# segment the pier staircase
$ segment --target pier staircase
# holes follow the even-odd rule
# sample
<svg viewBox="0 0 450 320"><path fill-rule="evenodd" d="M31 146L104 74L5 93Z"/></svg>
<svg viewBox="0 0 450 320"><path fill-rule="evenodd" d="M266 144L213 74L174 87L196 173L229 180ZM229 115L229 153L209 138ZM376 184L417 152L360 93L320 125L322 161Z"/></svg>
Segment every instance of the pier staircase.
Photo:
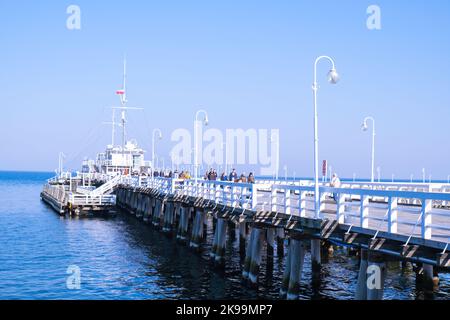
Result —
<svg viewBox="0 0 450 320"><path fill-rule="evenodd" d="M121 176L117 176L112 179L108 181L99 187L92 191L90 193L91 196L96 196L105 195L109 194L113 192L115 187L121 183L122 178Z"/></svg>

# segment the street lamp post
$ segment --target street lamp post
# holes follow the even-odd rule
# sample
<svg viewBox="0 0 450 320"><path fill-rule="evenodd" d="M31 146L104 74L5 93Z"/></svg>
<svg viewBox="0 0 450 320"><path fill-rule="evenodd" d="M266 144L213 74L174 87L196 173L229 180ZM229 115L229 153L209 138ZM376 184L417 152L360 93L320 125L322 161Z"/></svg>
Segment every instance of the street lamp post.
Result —
<svg viewBox="0 0 450 320"><path fill-rule="evenodd" d="M314 194L315 202L315 217L319 219L320 213L320 207L319 184L319 168L318 145L318 124L317 101L317 93L318 89L317 76L317 68L318 62L324 59L328 60L331 63L332 67L328 74L328 80L331 84L335 84L339 81L339 77L335 67L335 62L331 57L327 56L321 56L316 59L314 66L314 81L312 89L313 89L314 103L314 158L315 190Z"/></svg>
<svg viewBox="0 0 450 320"><path fill-rule="evenodd" d="M315 187L314 191L315 213L315 218L320 219L320 206L319 183L319 165L318 142L318 123L317 100L318 83L317 82L317 66L319 62L324 59L329 61L331 63L332 67L328 74L328 80L331 84L335 84L338 82L339 78L338 74L336 70L334 60L328 56L320 56L315 60L314 67L314 82L312 87L314 100L314 177ZM313 239L311 242L311 249L312 269L315 271L320 270L321 262L321 242L317 239Z"/></svg>
<svg viewBox="0 0 450 320"><path fill-rule="evenodd" d="M197 125L200 120L198 120L201 113L202 114L204 115L204 120L202 121L205 126L207 126L209 122L207 112L204 110L198 110L196 113L195 117L194 126L194 137L195 141L194 154L194 179L196 187L197 187L198 179L198 152L199 154L198 145L198 134Z"/></svg>
<svg viewBox="0 0 450 320"><path fill-rule="evenodd" d="M374 180L374 176L375 156L375 138L376 134L375 127L375 121L373 117L370 116L365 118L361 127L363 131L367 131L368 129L368 122L369 120L372 121L372 150L371 171L371 181L373 184Z"/></svg>
<svg viewBox="0 0 450 320"><path fill-rule="evenodd" d="M161 140L162 138L162 133L160 129L156 128L153 130L152 137L152 171L151 175L153 178L153 173L156 168L155 167L155 143L156 145L155 138L155 134L158 133L158 139Z"/></svg>

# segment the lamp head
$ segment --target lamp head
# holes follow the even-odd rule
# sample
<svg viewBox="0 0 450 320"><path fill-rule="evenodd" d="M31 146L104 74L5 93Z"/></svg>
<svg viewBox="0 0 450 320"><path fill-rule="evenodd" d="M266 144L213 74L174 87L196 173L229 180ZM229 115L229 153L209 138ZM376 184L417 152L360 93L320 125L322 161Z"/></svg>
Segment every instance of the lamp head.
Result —
<svg viewBox="0 0 450 320"><path fill-rule="evenodd" d="M159 137L158 135L159 140L162 140L163 137L161 132L159 132Z"/></svg>
<svg viewBox="0 0 450 320"><path fill-rule="evenodd" d="M361 126L361 130L365 132L366 130L367 132L368 128L366 121L365 120Z"/></svg>
<svg viewBox="0 0 450 320"><path fill-rule="evenodd" d="M336 69L332 68L328 74L328 81L332 84L336 84L338 83L340 78L339 79L339 75L336 70Z"/></svg>
<svg viewBox="0 0 450 320"><path fill-rule="evenodd" d="M204 123L205 126L208 126L209 122L209 120L207 116L205 116Z"/></svg>

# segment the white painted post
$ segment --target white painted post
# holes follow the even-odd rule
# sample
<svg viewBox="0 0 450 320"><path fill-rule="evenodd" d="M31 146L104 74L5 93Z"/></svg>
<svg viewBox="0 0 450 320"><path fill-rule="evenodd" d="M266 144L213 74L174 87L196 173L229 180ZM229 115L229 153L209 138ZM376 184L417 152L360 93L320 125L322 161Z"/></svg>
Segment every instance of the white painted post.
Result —
<svg viewBox="0 0 450 320"><path fill-rule="evenodd" d="M285 188L284 192L284 200L285 214L291 214L291 196L290 192L291 193L289 189Z"/></svg>
<svg viewBox="0 0 450 320"><path fill-rule="evenodd" d="M277 190L275 185L272 185L271 196L271 211L273 212L277 212Z"/></svg>
<svg viewBox="0 0 450 320"><path fill-rule="evenodd" d="M398 227L398 198L396 197L389 197L389 199L388 206L389 204L388 213L388 232L393 233L397 233Z"/></svg>
<svg viewBox="0 0 450 320"><path fill-rule="evenodd" d="M252 199L251 204L251 209L255 211L257 209L258 201L258 186L255 184L252 185L252 191L251 189L252 195L251 194Z"/></svg>
<svg viewBox="0 0 450 320"><path fill-rule="evenodd" d="M360 206L360 226L363 228L368 228L369 226L369 197L366 195L361 195Z"/></svg>
<svg viewBox="0 0 450 320"><path fill-rule="evenodd" d="M337 216L336 218L338 222L342 224L345 223L345 194L339 193L337 197L337 211L336 209Z"/></svg>
<svg viewBox="0 0 450 320"><path fill-rule="evenodd" d="M225 205L226 205L226 188L228 188L224 185L222 190L219 192L221 192L222 204Z"/></svg>
<svg viewBox="0 0 450 320"><path fill-rule="evenodd" d="M306 217L306 199L307 191L300 191L299 199L299 203L300 217Z"/></svg>
<svg viewBox="0 0 450 320"><path fill-rule="evenodd" d="M320 191L319 198L319 213L318 211L319 216L315 218L320 218L321 216L321 212L325 210L326 202L325 204L326 193Z"/></svg>
<svg viewBox="0 0 450 320"><path fill-rule="evenodd" d="M422 238L427 239L431 239L432 235L432 230L431 226L432 222L432 212L431 214L432 208L432 200L425 200L425 198L422 202L422 229L421 227Z"/></svg>
<svg viewBox="0 0 450 320"><path fill-rule="evenodd" d="M238 202L239 198L238 200L237 192L237 188L233 186L232 189L232 196L231 194L232 202L232 206L235 207L237 206Z"/></svg>

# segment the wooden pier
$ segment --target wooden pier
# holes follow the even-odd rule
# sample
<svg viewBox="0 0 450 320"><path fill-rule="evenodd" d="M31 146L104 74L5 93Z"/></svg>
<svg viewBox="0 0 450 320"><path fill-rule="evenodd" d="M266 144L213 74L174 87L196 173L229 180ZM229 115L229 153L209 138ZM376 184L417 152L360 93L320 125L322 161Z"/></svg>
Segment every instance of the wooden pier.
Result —
<svg viewBox="0 0 450 320"><path fill-rule="evenodd" d="M320 208L318 217L314 209L314 187L310 182L290 183L259 181L255 184L248 184L214 181L200 181L141 176L117 176L94 188L52 181L46 184L41 195L42 199L61 215L69 214L74 215L114 211L116 207L128 212L162 232L176 237L178 243L200 252L205 243L207 227L212 227L214 233L209 254L212 262L218 267L226 265L225 245L228 237L238 230L243 272L243 283L252 287L257 287L263 255L273 256L275 246L281 258L285 258L285 268L281 285L280 295L288 299L298 299L306 253L310 252L313 274L320 278L323 255L333 251L334 246L346 247L358 253L360 264L355 299L366 300L382 299L387 261L409 262L414 264L418 279L424 288L429 289L438 284L438 273L450 271L449 245L450 241L450 185L415 185L356 183L344 183L341 188L320 187ZM375 276L379 280L377 286L371 287L368 282Z"/></svg>
<svg viewBox="0 0 450 320"><path fill-rule="evenodd" d="M174 234L181 244L198 250L206 240L204 232L208 218L213 221L214 231L210 255L212 261L219 267L225 264L225 246L228 227L239 229L240 248L243 255L243 278L249 286L257 286L264 247L269 255L276 245L282 249L287 240L286 264L280 294L288 299L298 299L305 253L310 250L313 272L320 273L322 252L333 249L333 245L348 247L358 251L361 263L355 299L382 299L387 261L402 261L414 263L424 287L429 288L438 283L437 272L447 272L450 267L450 258L448 253L450 213L442 204L450 199L450 194L444 193L355 189L321 187L321 217L315 217L311 206L313 189L309 186L272 185L270 192L256 185L211 181L202 181L196 186L194 182L160 178L144 180L134 178L117 189L117 206L166 233ZM380 287L374 288L366 286L372 271L379 271ZM338 201L330 200L329 194L338 193ZM407 219L408 214L416 219ZM407 204L412 198L414 203Z"/></svg>

